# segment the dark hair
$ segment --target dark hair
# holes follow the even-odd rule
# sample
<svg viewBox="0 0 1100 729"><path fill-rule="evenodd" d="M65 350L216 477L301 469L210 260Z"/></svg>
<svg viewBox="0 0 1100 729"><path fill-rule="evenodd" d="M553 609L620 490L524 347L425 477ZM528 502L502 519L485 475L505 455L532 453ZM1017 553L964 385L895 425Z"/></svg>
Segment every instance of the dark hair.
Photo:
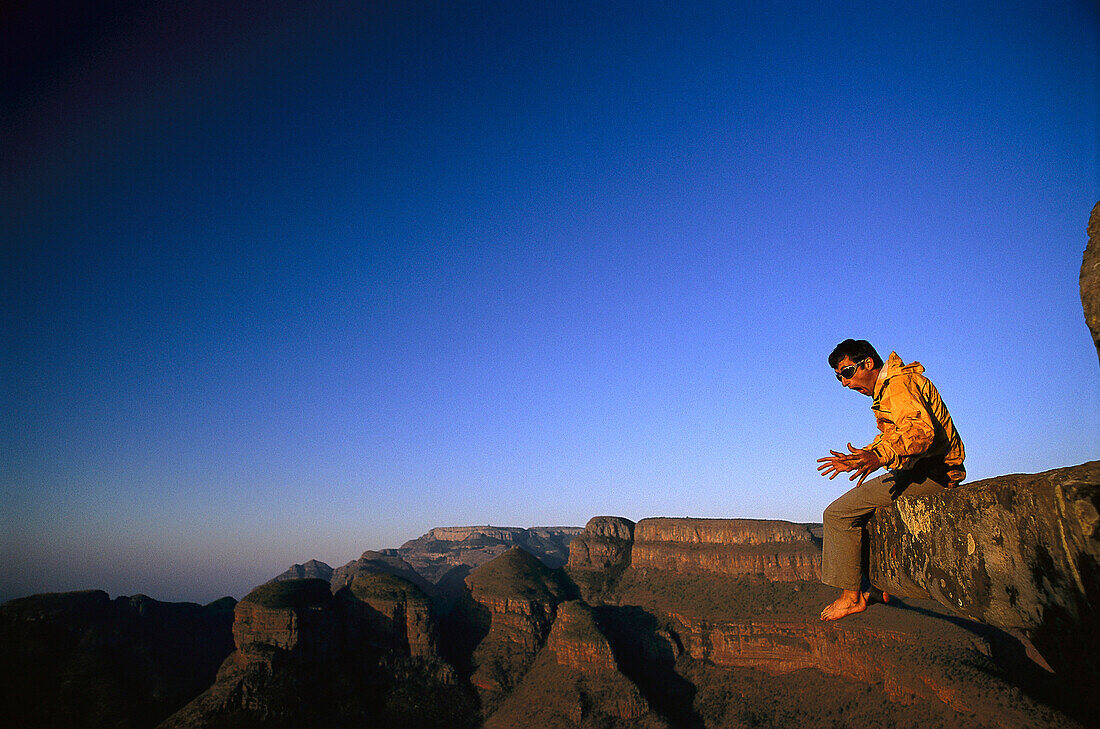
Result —
<svg viewBox="0 0 1100 729"><path fill-rule="evenodd" d="M830 367L835 369L838 363L846 356L853 362L858 364L869 357L872 359L874 368L880 368L884 363L872 345L867 340L860 340L846 339L835 347L828 359Z"/></svg>

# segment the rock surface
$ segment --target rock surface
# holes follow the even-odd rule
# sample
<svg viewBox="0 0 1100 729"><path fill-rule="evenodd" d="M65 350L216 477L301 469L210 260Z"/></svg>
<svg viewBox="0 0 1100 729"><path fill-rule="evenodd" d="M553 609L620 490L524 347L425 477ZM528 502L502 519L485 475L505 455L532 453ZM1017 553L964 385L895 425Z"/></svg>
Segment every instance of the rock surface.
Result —
<svg viewBox="0 0 1100 729"><path fill-rule="evenodd" d="M870 546L870 576L874 585L894 594L932 598L968 618L985 622L1026 638L1050 666L1067 680L1089 687L1100 683L1100 460L1036 474L1007 475L963 485L940 495L900 499L889 509L879 509L868 527Z"/></svg>
<svg viewBox="0 0 1100 729"><path fill-rule="evenodd" d="M771 580L790 581L818 579L820 575L820 550L810 529L805 525L775 520L729 519L650 518L634 523L621 517L594 517L571 545L568 566L572 572L612 572L630 567L637 569L647 568L685 572L703 572L733 576L760 574ZM590 575L581 578L587 587L595 583Z"/></svg>
<svg viewBox="0 0 1100 729"><path fill-rule="evenodd" d="M1100 357L1100 201L1092 209L1087 229L1088 241L1083 257L1079 281L1080 294L1087 326L1090 331L1099 357Z"/></svg>
<svg viewBox="0 0 1100 729"><path fill-rule="evenodd" d="M658 518L641 520L635 527L631 566L636 569L652 568L679 571L699 571L733 576L760 574L773 581L793 581L819 579L821 567L820 552L809 529L802 525L775 520L729 519L680 519Z"/></svg>

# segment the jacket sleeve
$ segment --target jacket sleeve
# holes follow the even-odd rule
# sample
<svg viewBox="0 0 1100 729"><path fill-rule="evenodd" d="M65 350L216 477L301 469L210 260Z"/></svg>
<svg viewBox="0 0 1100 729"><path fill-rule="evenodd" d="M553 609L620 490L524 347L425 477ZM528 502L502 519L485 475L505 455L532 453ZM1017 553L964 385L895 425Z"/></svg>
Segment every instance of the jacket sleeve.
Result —
<svg viewBox="0 0 1100 729"><path fill-rule="evenodd" d="M912 467L916 461L932 447L935 433L933 420L920 390L920 379L915 377L903 377L889 383L876 411L876 418L880 433L867 448L878 455L887 469L904 469Z"/></svg>

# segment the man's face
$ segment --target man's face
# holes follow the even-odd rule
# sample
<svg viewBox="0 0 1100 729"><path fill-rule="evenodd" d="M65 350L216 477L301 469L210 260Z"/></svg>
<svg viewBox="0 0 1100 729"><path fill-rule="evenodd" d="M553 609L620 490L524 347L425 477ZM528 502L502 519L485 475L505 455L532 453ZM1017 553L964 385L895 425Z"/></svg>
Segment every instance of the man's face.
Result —
<svg viewBox="0 0 1100 729"><path fill-rule="evenodd" d="M835 370L844 386L859 392L867 396L872 396L876 378L875 372L872 368L874 362L869 358L865 358L856 362L845 356L838 364ZM855 364L855 372L849 377L844 377L845 368L850 368Z"/></svg>

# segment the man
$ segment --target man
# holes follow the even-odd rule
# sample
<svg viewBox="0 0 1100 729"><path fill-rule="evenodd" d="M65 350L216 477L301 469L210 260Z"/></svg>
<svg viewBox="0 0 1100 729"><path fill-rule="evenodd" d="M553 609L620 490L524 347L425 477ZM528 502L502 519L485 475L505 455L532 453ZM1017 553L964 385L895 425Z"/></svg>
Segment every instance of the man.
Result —
<svg viewBox="0 0 1100 729"><path fill-rule="evenodd" d="M852 472L850 478L858 484L828 506L823 515L823 553L822 582L841 589L843 594L821 612L821 620L834 620L866 610L872 596L861 590L861 530L878 506L889 506L899 495L927 495L955 486L965 478L963 443L935 386L922 374L924 369L917 361L906 365L893 351L885 364L868 341L847 339L836 347L827 360L841 384L871 398L879 433L866 448L855 448L848 442L848 454L830 450L830 456L819 459L818 471L831 480L840 473ZM883 466L890 473L867 481L867 477Z"/></svg>

